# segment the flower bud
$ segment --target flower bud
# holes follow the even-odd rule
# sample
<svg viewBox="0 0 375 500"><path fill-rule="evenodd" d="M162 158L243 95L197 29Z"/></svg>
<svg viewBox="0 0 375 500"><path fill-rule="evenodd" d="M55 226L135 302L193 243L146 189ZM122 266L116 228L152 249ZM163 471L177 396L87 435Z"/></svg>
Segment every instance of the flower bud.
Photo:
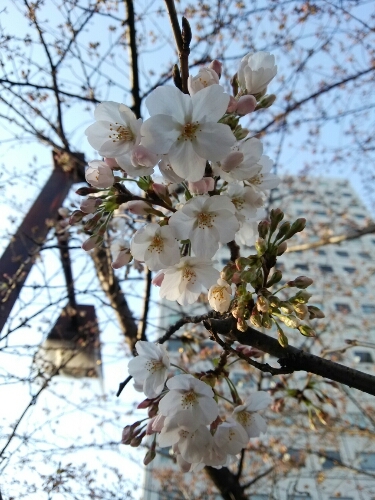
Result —
<svg viewBox="0 0 375 500"><path fill-rule="evenodd" d="M324 313L317 307L313 306L308 306L309 316L310 320L311 319L319 318L320 319L325 317Z"/></svg>
<svg viewBox="0 0 375 500"><path fill-rule="evenodd" d="M306 219L304 218L299 218L293 223L290 229L287 234L287 237L290 238L295 234L304 230L306 226Z"/></svg>
<svg viewBox="0 0 375 500"><path fill-rule="evenodd" d="M80 210L86 214L93 213L96 209L102 202L103 201L99 198L92 198L88 197L81 201L80 208Z"/></svg>
<svg viewBox="0 0 375 500"><path fill-rule="evenodd" d="M238 257L235 262L236 268L240 271L242 271L248 264L249 266L249 261L247 258L243 257Z"/></svg>
<svg viewBox="0 0 375 500"><path fill-rule="evenodd" d="M298 328L300 324L298 319L292 315L286 316L288 315L278 315L279 319L287 326L290 328Z"/></svg>
<svg viewBox="0 0 375 500"><path fill-rule="evenodd" d="M164 279L164 273L161 271L159 271L154 277L152 280L152 284L156 286L160 287Z"/></svg>
<svg viewBox="0 0 375 500"><path fill-rule="evenodd" d="M246 332L248 328L248 326L246 322L247 321L241 318L238 318L237 323L237 329L242 332Z"/></svg>
<svg viewBox="0 0 375 500"><path fill-rule="evenodd" d="M257 106L257 102L254 96L252 95L245 95L240 97L237 103L237 108L236 110L239 115L243 116L253 112Z"/></svg>
<svg viewBox="0 0 375 500"><path fill-rule="evenodd" d="M257 110L260 109L264 109L268 108L274 103L276 99L276 95L272 94L270 94L263 97L258 104L256 108Z"/></svg>
<svg viewBox="0 0 375 500"><path fill-rule="evenodd" d="M142 441L146 434L146 431L145 431L140 434L132 439L131 438L130 445L132 447L139 447L142 442Z"/></svg>
<svg viewBox="0 0 375 500"><path fill-rule="evenodd" d="M134 167L144 167L151 168L155 166L159 160L159 156L149 151L148 149L141 145L137 145L139 146L134 147L131 153L131 162Z"/></svg>
<svg viewBox="0 0 375 500"><path fill-rule="evenodd" d="M287 249L287 245L286 241L282 242L278 247L277 252L277 256L279 256L283 254Z"/></svg>
<svg viewBox="0 0 375 500"><path fill-rule="evenodd" d="M163 184L157 183L153 183L152 186L153 191L159 196L163 198L164 197L169 196L169 193L167 187Z"/></svg>
<svg viewBox="0 0 375 500"><path fill-rule="evenodd" d="M266 286L267 288L279 282L282 278L282 272L279 270L275 270L275 271L269 280L267 281Z"/></svg>
<svg viewBox="0 0 375 500"><path fill-rule="evenodd" d="M228 106L226 112L229 113L235 113L237 109L237 102L234 97L230 96L230 98Z"/></svg>
<svg viewBox="0 0 375 500"><path fill-rule="evenodd" d="M240 273L236 272L237 273L234 273L231 279L232 283L237 284L241 283L241 277Z"/></svg>
<svg viewBox="0 0 375 500"><path fill-rule="evenodd" d="M79 210L74 210L76 211L73 211L70 217L69 222L72 226L73 225L76 223L81 221L86 214Z"/></svg>
<svg viewBox="0 0 375 500"><path fill-rule="evenodd" d="M92 235L90 238L85 241L82 245L82 249L86 251L89 251L101 245L103 241L103 237L101 236L96 235Z"/></svg>
<svg viewBox="0 0 375 500"><path fill-rule="evenodd" d="M281 302L280 302L279 306L282 312L289 314L293 313L294 312L294 308L293 307L289 302L285 301Z"/></svg>
<svg viewBox="0 0 375 500"><path fill-rule="evenodd" d="M263 313L262 322L262 326L267 329L271 329L272 327L272 321L268 313Z"/></svg>
<svg viewBox="0 0 375 500"><path fill-rule="evenodd" d="M222 72L222 63L216 59L212 61L211 62L208 67L209 68L215 71L219 77L220 79Z"/></svg>
<svg viewBox="0 0 375 500"><path fill-rule="evenodd" d="M264 313L268 312L269 308L269 303L267 299L261 295L257 297L256 307L259 312L264 312Z"/></svg>
<svg viewBox="0 0 375 500"><path fill-rule="evenodd" d="M262 328L262 319L256 308L254 308L250 317L250 323L256 327L260 328L261 326Z"/></svg>
<svg viewBox="0 0 375 500"><path fill-rule="evenodd" d="M278 308L280 305L280 300L277 296L271 295L268 299L271 306L274 307Z"/></svg>
<svg viewBox="0 0 375 500"><path fill-rule="evenodd" d="M147 451L145 456L143 460L143 464L146 466L150 463L152 462L156 455L156 452L154 448L151 448L151 449Z"/></svg>
<svg viewBox="0 0 375 500"><path fill-rule="evenodd" d="M263 220L259 222L258 227L258 232L260 237L264 239L266 238L269 231L270 225L270 224L267 220Z"/></svg>
<svg viewBox="0 0 375 500"><path fill-rule="evenodd" d="M257 270L251 268L247 270L242 272L240 276L243 281L247 283L251 283L255 279L257 274Z"/></svg>
<svg viewBox="0 0 375 500"><path fill-rule="evenodd" d="M228 281L230 281L232 278L235 272L236 268L233 264L226 264L220 274L220 276L223 280Z"/></svg>
<svg viewBox="0 0 375 500"><path fill-rule="evenodd" d="M136 200L134 201L130 201L124 204L123 207L130 212L137 215L148 215L151 208L152 208L151 205L141 200Z"/></svg>
<svg viewBox="0 0 375 500"><path fill-rule="evenodd" d="M255 243L255 247L259 256L263 255L266 252L267 248L267 244L265 240L262 238L258 238Z"/></svg>
<svg viewBox="0 0 375 500"><path fill-rule="evenodd" d="M213 374L206 374L199 379L204 382L208 385L213 388L215 387L217 381L217 377Z"/></svg>
<svg viewBox="0 0 375 500"><path fill-rule="evenodd" d="M104 158L104 161L111 169L115 170L119 170L120 168L116 160L116 158Z"/></svg>
<svg viewBox="0 0 375 500"><path fill-rule="evenodd" d="M277 240L281 239L287 234L291 227L291 226L290 222L286 221L280 225L279 230L276 236L275 240Z"/></svg>
<svg viewBox="0 0 375 500"><path fill-rule="evenodd" d="M315 332L312 328L307 325L302 325L298 327L298 328L301 334L308 337L314 337L316 336Z"/></svg>
<svg viewBox="0 0 375 500"><path fill-rule="evenodd" d="M244 158L244 154L242 152L238 151L232 151L227 157L222 160L220 164L222 169L226 172L229 172L236 168L237 166L241 164Z"/></svg>
<svg viewBox="0 0 375 500"><path fill-rule="evenodd" d="M297 317L302 320L306 318L308 314L308 309L306 305L304 304L297 304L294 306L294 310Z"/></svg>
<svg viewBox="0 0 375 500"><path fill-rule="evenodd" d="M294 286L300 289L304 289L310 286L313 282L314 281L310 278L305 276L298 276L294 281Z"/></svg>
<svg viewBox="0 0 375 500"><path fill-rule="evenodd" d="M278 341L281 346L285 348L288 347L288 339L283 331L280 326L276 323L278 334Z"/></svg>
<svg viewBox="0 0 375 500"><path fill-rule="evenodd" d="M146 399L142 401L142 402L138 404L137 409L144 409L148 408L155 403L154 402L152 399L146 398Z"/></svg>
<svg viewBox="0 0 375 500"><path fill-rule="evenodd" d="M114 177L111 169L106 163L102 161L95 160L88 163L88 168L86 169L85 176L87 182L94 187L99 188L105 189L111 187L114 183Z"/></svg>
<svg viewBox="0 0 375 500"><path fill-rule="evenodd" d="M289 301L292 303L299 303L303 304L307 303L312 296L313 295L309 293L304 290L300 290L295 296L290 298Z"/></svg>
<svg viewBox="0 0 375 500"><path fill-rule="evenodd" d="M275 231L278 225L284 217L284 213L278 208L276 209L272 209L270 212L270 221L271 219L270 229L272 233Z"/></svg>

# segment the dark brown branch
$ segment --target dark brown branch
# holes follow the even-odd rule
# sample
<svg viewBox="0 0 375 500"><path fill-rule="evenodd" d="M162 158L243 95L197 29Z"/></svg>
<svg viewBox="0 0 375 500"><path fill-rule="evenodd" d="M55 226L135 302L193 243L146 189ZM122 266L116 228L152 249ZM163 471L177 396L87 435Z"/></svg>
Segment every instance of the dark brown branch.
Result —
<svg viewBox="0 0 375 500"><path fill-rule="evenodd" d="M145 341L146 340L146 335L147 321L149 309L150 301L151 290L152 280L152 273L148 268L146 274L145 286L145 290L143 300L143 311L142 315L138 324L138 328L137 339Z"/></svg>
<svg viewBox="0 0 375 500"><path fill-rule="evenodd" d="M205 324L209 323L209 329L217 335L222 335L228 337L232 340L235 339L242 344L255 347L269 354L278 358L278 361L282 368L298 371L306 371L354 388L375 396L375 376L370 375L308 353L291 346L284 348L279 344L277 340L250 327L244 333L236 329L236 322L233 317L225 320L211 319L207 320Z"/></svg>
<svg viewBox="0 0 375 500"><path fill-rule="evenodd" d="M273 466L271 467L244 485L243 484L243 489L246 489L250 487L255 484L261 479L269 474L274 470L275 470L275 466Z"/></svg>
<svg viewBox="0 0 375 500"><path fill-rule="evenodd" d="M133 102L131 108L139 119L141 115L141 102L139 80L138 57L136 33L134 6L133 0L125 0L126 7L127 21L128 28L127 29L127 39L129 50L129 59L131 71L130 78L132 98Z"/></svg>
<svg viewBox="0 0 375 500"><path fill-rule="evenodd" d="M195 324L200 323L205 320L211 318L213 318L219 314L212 310L211 312L196 316L191 317L187 316L183 317L179 320L173 325L169 327L165 334L156 341L161 344L165 343L169 338L183 326L189 323L193 323Z"/></svg>
<svg viewBox="0 0 375 500"><path fill-rule="evenodd" d="M206 466L204 470L209 478L213 481L216 487L219 491L223 499L224 500L248 500L248 496L244 492L235 474L232 473L229 469L225 467L218 469L208 466Z"/></svg>
<svg viewBox="0 0 375 500"><path fill-rule="evenodd" d="M333 244L337 244L342 242L359 238L365 235L375 233L375 224L371 224L368 226L363 228L350 230L349 232L344 234L325 237L318 241L296 245L288 248L286 252L294 252L307 250L327 245Z"/></svg>

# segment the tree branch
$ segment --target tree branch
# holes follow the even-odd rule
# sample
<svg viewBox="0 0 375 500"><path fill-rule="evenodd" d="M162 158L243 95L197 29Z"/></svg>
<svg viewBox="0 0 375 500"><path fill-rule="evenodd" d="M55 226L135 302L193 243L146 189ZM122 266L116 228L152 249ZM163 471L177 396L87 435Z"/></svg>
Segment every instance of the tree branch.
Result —
<svg viewBox="0 0 375 500"><path fill-rule="evenodd" d="M128 30L127 28L127 40L129 48L129 58L131 71L130 76L132 98L133 102L131 107L138 119L141 115L141 102L139 80L138 57L136 33L134 6L133 0L125 0L126 8Z"/></svg>

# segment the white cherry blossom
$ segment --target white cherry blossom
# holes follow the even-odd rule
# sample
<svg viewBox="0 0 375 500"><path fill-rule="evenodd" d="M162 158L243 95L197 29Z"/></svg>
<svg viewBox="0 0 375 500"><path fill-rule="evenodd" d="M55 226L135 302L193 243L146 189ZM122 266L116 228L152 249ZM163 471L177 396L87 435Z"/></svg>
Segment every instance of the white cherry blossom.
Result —
<svg viewBox="0 0 375 500"><path fill-rule="evenodd" d="M220 85L215 84L201 90L192 96L184 94L178 89L170 86L158 87L146 98L146 104L151 117L143 123L141 130L142 139L141 144L152 152L158 154L168 154L170 164L177 175L189 181L198 181L203 177L206 164L206 160L217 161L225 157L230 151L235 142L235 138L229 126L217 122L225 113L229 100L229 96Z"/></svg>
<svg viewBox="0 0 375 500"><path fill-rule="evenodd" d="M203 195L189 200L181 209L174 213L170 219L169 224L178 239L190 239L193 251L196 256L204 258L210 258L215 254L219 247L219 243L227 243L234 239L236 233L239 227L239 224L235 216L235 208L233 204L227 196L215 195L211 197Z"/></svg>
<svg viewBox="0 0 375 500"><path fill-rule="evenodd" d="M95 160L88 163L88 167L85 172L85 177L87 182L92 186L98 188L107 188L111 187L114 183L114 178L113 173L111 169L105 162L99 160Z"/></svg>
<svg viewBox="0 0 375 500"><path fill-rule="evenodd" d="M193 95L207 87L215 84L219 84L219 76L216 71L209 67L201 68L196 76L194 78L191 74L188 78L188 86L189 94Z"/></svg>
<svg viewBox="0 0 375 500"><path fill-rule="evenodd" d="M214 399L214 393L211 387L205 383L188 374L177 375L168 380L167 386L170 390L161 400L159 404L159 412L167 417L175 417L175 424L186 429L194 430L203 425L207 425L213 422L218 415L218 406Z"/></svg>
<svg viewBox="0 0 375 500"><path fill-rule="evenodd" d="M243 222L247 219L252 219L256 217L257 209L264 205L264 200L262 195L261 195L250 186L243 186L239 184L230 184L227 190L224 194L228 196L234 205L236 210L235 215L239 222Z"/></svg>
<svg viewBox="0 0 375 500"><path fill-rule="evenodd" d="M266 90L267 86L277 73L277 66L275 66L275 57L269 53L261 51L254 54L248 54L242 58L238 72L238 81L240 88L250 94L257 94Z"/></svg>
<svg viewBox="0 0 375 500"><path fill-rule="evenodd" d="M211 260L205 260L195 257L183 257L178 264L163 270L164 278L160 288L160 297L168 300L175 301L184 306L194 303L202 292L207 290L210 286L216 282L219 277L219 272L213 266Z"/></svg>
<svg viewBox="0 0 375 500"><path fill-rule="evenodd" d="M231 418L228 418L227 421L221 423L216 430L214 437L214 446L217 450L217 455L221 454L225 457L223 465L227 462L227 455L237 455L244 448L245 448L248 442L248 436L244 428L238 422Z"/></svg>
<svg viewBox="0 0 375 500"><path fill-rule="evenodd" d="M242 141L233 146L230 154L219 163L221 164L216 164L213 169L215 174L220 176L224 180L229 183L245 180L252 176L253 168L259 169L259 162L262 156L263 150L263 146L260 140L255 138L250 138Z"/></svg>
<svg viewBox="0 0 375 500"><path fill-rule="evenodd" d="M142 384L144 394L149 398L154 398L162 392L167 376L170 365L169 357L165 348L163 345L150 343L145 341L138 341L135 345L138 355L129 362L128 367L129 374L133 376L136 384L138 385Z"/></svg>
<svg viewBox="0 0 375 500"><path fill-rule="evenodd" d="M280 178L270 172L273 166L273 162L268 156L262 155L259 161L249 170L248 177L245 181L249 184L258 192L265 192L269 190L273 189L278 186L280 182Z"/></svg>
<svg viewBox="0 0 375 500"><path fill-rule="evenodd" d="M142 121L141 119L137 119L133 112L126 105L111 101L100 103L95 110L94 115L96 122L87 128L85 132L87 136L88 141L93 148L98 151L101 156L112 158L116 158L129 152L134 146L140 142L140 138L139 134Z"/></svg>
<svg viewBox="0 0 375 500"><path fill-rule="evenodd" d="M248 399L245 404L236 407L233 412L232 416L245 430L249 438L258 437L261 433L265 433L267 429L266 421L257 412L266 408L272 402L272 398L265 391L259 391L252 394Z"/></svg>
<svg viewBox="0 0 375 500"><path fill-rule="evenodd" d="M219 278L217 281L217 284L213 285L209 290L208 294L208 298L210 306L216 311L222 313L226 312L230 305L232 297L231 296L232 291L230 285L223 279Z"/></svg>
<svg viewBox="0 0 375 500"><path fill-rule="evenodd" d="M131 253L138 261L144 261L150 270L154 271L158 271L166 267L176 264L180 261L180 255L179 246L169 226L161 226L156 223L150 223L138 230L133 237L131 244Z"/></svg>
<svg viewBox="0 0 375 500"><path fill-rule="evenodd" d="M133 177L148 175L153 175L154 167L157 163L159 159L158 155L152 153L142 146L138 145L132 149L131 153L120 156L116 158L116 160L120 168L126 172L129 175Z"/></svg>

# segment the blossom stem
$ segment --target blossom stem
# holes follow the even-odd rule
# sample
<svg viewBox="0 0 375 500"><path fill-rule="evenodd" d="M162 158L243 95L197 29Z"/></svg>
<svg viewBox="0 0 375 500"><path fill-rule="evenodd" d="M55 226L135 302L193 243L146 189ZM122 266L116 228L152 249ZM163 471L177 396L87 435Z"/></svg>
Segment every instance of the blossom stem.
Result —
<svg viewBox="0 0 375 500"><path fill-rule="evenodd" d="M175 364L171 363L170 362L170 366L172 366L182 371L187 374L188 374L190 373L181 367Z"/></svg>

